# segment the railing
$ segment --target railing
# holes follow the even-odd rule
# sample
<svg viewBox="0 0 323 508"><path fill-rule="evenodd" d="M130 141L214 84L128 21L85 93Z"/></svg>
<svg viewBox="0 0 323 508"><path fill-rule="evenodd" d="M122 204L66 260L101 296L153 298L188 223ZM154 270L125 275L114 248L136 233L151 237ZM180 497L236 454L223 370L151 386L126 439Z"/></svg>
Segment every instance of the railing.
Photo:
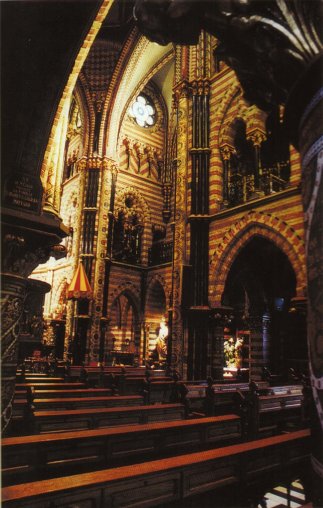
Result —
<svg viewBox="0 0 323 508"><path fill-rule="evenodd" d="M173 242L160 241L153 244L149 250L148 259L149 266L152 266L166 263L172 261L173 246Z"/></svg>
<svg viewBox="0 0 323 508"><path fill-rule="evenodd" d="M237 171L232 173L229 179L228 186L228 207L233 207L253 199L261 197L261 195L269 195L283 190L288 186L288 182L287 178L282 178L281 173L281 168L286 169L285 164L278 164L277 167L263 169L261 174L259 175L257 184L256 186L254 174L242 174Z"/></svg>

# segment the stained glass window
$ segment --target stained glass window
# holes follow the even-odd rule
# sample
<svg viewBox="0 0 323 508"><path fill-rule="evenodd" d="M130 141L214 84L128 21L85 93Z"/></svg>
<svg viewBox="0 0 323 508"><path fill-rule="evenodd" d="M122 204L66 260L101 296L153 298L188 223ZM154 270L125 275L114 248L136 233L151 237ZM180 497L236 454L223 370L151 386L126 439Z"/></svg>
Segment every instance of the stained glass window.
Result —
<svg viewBox="0 0 323 508"><path fill-rule="evenodd" d="M146 97L139 95L135 101L129 109L129 114L136 122L139 126L144 127L150 127L154 125L155 121L155 109L150 101Z"/></svg>

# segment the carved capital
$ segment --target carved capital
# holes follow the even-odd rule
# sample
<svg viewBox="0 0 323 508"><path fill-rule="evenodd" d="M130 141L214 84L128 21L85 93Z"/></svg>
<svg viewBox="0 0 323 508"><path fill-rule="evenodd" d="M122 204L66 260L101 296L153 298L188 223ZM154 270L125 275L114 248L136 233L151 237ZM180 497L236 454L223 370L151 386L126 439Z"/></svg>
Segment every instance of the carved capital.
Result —
<svg viewBox="0 0 323 508"><path fill-rule="evenodd" d="M183 98L188 98L189 94L189 85L187 81L181 81L177 86L175 90L175 94L176 102L178 103L179 100Z"/></svg>
<svg viewBox="0 0 323 508"><path fill-rule="evenodd" d="M233 153L234 153L235 149L232 145L226 144L225 144L220 147L220 149L221 155L223 160L230 160Z"/></svg>
<svg viewBox="0 0 323 508"><path fill-rule="evenodd" d="M260 147L263 142L267 140L266 134L265 132L259 129L256 129L252 131L247 133L246 137L248 141L251 141L254 146Z"/></svg>
<svg viewBox="0 0 323 508"><path fill-rule="evenodd" d="M82 171L84 171L87 167L87 158L85 157L83 157L78 161L77 166L77 170L81 172Z"/></svg>

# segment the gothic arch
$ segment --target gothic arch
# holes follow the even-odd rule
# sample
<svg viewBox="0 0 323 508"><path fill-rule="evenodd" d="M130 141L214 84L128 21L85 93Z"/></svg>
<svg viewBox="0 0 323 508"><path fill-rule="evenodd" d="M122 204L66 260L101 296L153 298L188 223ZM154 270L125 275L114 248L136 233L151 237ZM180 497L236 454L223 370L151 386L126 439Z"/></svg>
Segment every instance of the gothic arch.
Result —
<svg viewBox="0 0 323 508"><path fill-rule="evenodd" d="M217 247L212 257L210 265L215 265L213 272L211 290L210 305L213 307L220 305L227 277L232 264L241 250L251 238L258 235L263 237L272 242L283 251L289 260L294 270L297 283L296 291L298 296L303 296L306 285L305 260L305 253L304 242L295 231L285 222L271 214L267 214L263 212L251 211L234 224L226 233L222 241Z"/></svg>
<svg viewBox="0 0 323 508"><path fill-rule="evenodd" d="M93 143L93 132L95 120L95 112L92 99L91 94L82 71L81 71L79 75L79 79L75 89L78 93L77 95L82 112L85 119L86 117L86 125L84 126L82 134L83 138L83 146L84 148L83 155L87 156Z"/></svg>
<svg viewBox="0 0 323 508"><path fill-rule="evenodd" d="M133 39L131 45L130 44L120 58L119 63L123 57L123 73L116 92L112 106L108 112L112 97L108 94L104 105L102 117L102 125L106 125L102 130L104 136L102 149L106 155L113 158L117 157L118 144L119 134L122 116L128 100L133 94L139 82L143 77L142 68L149 69L154 68L156 72L156 61L165 63L164 58L170 49L170 45L164 46L155 46L143 36L139 37L135 29L132 35ZM115 71L118 73L120 68L118 63ZM147 83L143 80L142 86ZM130 55L126 52L132 50ZM112 129L107 127L113 125Z"/></svg>
<svg viewBox="0 0 323 508"><path fill-rule="evenodd" d="M119 285L114 291L110 293L110 314L112 309L112 308L116 299L123 294L130 298L133 304L137 314L139 320L140 310L140 293L138 288L130 281L126 281Z"/></svg>
<svg viewBox="0 0 323 508"><path fill-rule="evenodd" d="M146 299L145 303L145 307L146 309L147 300L151 287L157 282L161 285L164 291L165 296L166 300L166 308L169 304L171 293L166 281L162 275L158 274L153 274L148 278L147 283Z"/></svg>
<svg viewBox="0 0 323 508"><path fill-rule="evenodd" d="M41 169L41 176L44 180L47 172L47 168L57 129L60 129L65 106L70 100L79 74L90 49L100 29L102 24L108 13L112 4L111 0L103 0L102 5L98 8L97 13L87 34L81 46L80 47L74 63L73 69L69 75L56 112L44 156Z"/></svg>
<svg viewBox="0 0 323 508"><path fill-rule="evenodd" d="M239 83L236 80L228 89L225 94L223 98L215 116L214 131L218 133L218 139L219 147L221 144L221 133L224 120L227 113L233 100L238 96L241 90Z"/></svg>

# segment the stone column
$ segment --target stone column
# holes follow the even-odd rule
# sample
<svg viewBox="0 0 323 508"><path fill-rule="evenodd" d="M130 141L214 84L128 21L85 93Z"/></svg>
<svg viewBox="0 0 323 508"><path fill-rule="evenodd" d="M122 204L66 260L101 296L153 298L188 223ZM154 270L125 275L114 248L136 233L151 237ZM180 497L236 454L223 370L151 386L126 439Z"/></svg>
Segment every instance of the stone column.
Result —
<svg viewBox="0 0 323 508"><path fill-rule="evenodd" d="M188 160L187 133L189 129L189 90L187 81L182 81L176 88L178 125L177 126L177 162L174 177L175 196L174 231L172 279L171 312L171 335L169 358L171 367L175 369L182 369L183 352L183 328L181 304L183 276L182 267L186 260L186 200L187 170Z"/></svg>
<svg viewBox="0 0 323 508"><path fill-rule="evenodd" d="M261 147L262 143L266 140L266 136L265 132L264 132L259 129L256 129L247 133L247 140L251 142L254 148L254 176L255 192L262 191L262 176L261 155Z"/></svg>
<svg viewBox="0 0 323 508"><path fill-rule="evenodd" d="M225 144L220 147L220 150L223 162L223 200L222 205L225 209L229 203L229 194L230 172L231 158L234 151L234 147L228 144Z"/></svg>

